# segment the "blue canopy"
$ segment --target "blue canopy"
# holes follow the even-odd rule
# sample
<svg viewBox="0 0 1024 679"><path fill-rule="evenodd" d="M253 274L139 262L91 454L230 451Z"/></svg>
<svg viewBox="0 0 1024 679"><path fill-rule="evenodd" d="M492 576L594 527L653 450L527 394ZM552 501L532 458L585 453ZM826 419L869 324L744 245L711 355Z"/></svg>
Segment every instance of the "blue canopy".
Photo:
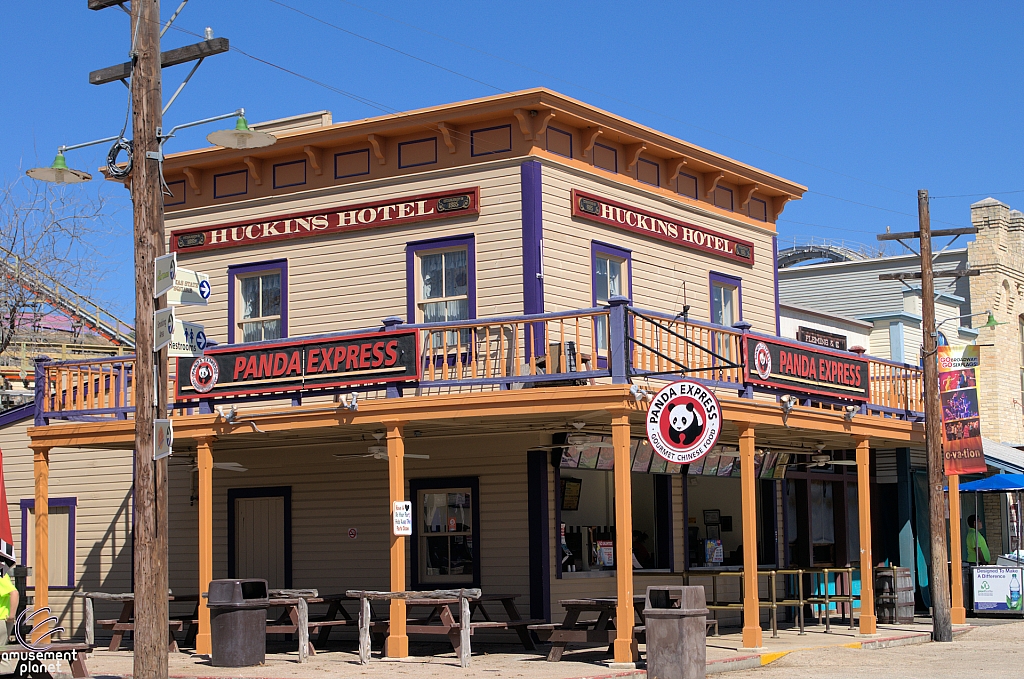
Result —
<svg viewBox="0 0 1024 679"><path fill-rule="evenodd" d="M1024 474L997 474L991 476L967 483L961 484L959 488L961 492L1004 492L1009 491L1024 490Z"/></svg>

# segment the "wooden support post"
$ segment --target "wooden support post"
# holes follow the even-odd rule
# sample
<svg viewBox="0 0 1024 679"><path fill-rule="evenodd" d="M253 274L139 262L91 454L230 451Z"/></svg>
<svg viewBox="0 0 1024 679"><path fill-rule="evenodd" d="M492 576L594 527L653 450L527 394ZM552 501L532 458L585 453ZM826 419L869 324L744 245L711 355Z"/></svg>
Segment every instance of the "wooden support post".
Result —
<svg viewBox="0 0 1024 679"><path fill-rule="evenodd" d="M471 624L471 613L468 599L464 593L460 593L459 601L460 607L460 649L459 658L461 667L466 668L470 667L471 653Z"/></svg>
<svg viewBox="0 0 1024 679"><path fill-rule="evenodd" d="M949 489L948 494L950 530L950 560L952 565L951 582L951 624L966 624L966 612L964 604L961 541L961 512L959 490L959 475L949 475L948 480Z"/></svg>
<svg viewBox="0 0 1024 679"><path fill-rule="evenodd" d="M48 524L48 507L49 491L48 487L49 471L49 448L34 448L34 457L35 505L34 509L35 523L35 550L33 572L35 587L33 611L37 611L48 606L48 559L49 555ZM40 625L32 634L32 641L40 639L50 628L50 624Z"/></svg>
<svg viewBox="0 0 1024 679"><path fill-rule="evenodd" d="M760 622L760 612L758 592L757 557L757 525L755 492L756 480L754 475L755 437L753 423L736 423L739 431L739 443L741 474L741 499L743 548L743 615L742 644L744 649L759 649L763 647L763 637Z"/></svg>
<svg viewBox="0 0 1024 679"><path fill-rule="evenodd" d="M360 598L360 607L358 620L359 634L359 661L361 665L368 665L371 654L371 637L370 633L371 615L370 600L364 596Z"/></svg>
<svg viewBox="0 0 1024 679"><path fill-rule="evenodd" d="M860 607L860 634L865 635L876 633L876 619L874 608L873 568L871 542L870 471L869 463L870 457L870 441L868 437L856 437L856 456L858 480L858 495L859 517L861 584Z"/></svg>
<svg viewBox="0 0 1024 679"><path fill-rule="evenodd" d="M200 602L198 608L198 630L195 642L197 654L208 655L212 653L210 630L210 610L206 599L201 596L203 592L208 592L212 576L212 513L213 509L212 496L212 481L213 461L212 438L200 438L197 442L199 521L198 531L199 541L198 549L199 559L198 565Z"/></svg>
<svg viewBox="0 0 1024 679"><path fill-rule="evenodd" d="M614 664L634 663L633 646L634 608L633 603L632 530L632 501L630 467L630 428L628 411L612 414L612 439L614 454L614 493L615 515L615 560L617 584L616 627L617 632L614 644Z"/></svg>
<svg viewBox="0 0 1024 679"><path fill-rule="evenodd" d="M85 635L85 644L92 646L95 642L95 622L94 603L92 597L84 597L84 618L83 623Z"/></svg>
<svg viewBox="0 0 1024 679"><path fill-rule="evenodd" d="M299 597L297 607L297 623L299 639L298 642L298 655L299 663L304 663L308 662L310 652L309 643L309 624L308 604L305 598Z"/></svg>
<svg viewBox="0 0 1024 679"><path fill-rule="evenodd" d="M403 422L386 422L391 510L393 514L394 502L405 501ZM401 658L408 657L408 637L406 631L406 601L399 599L395 599L390 602L390 622L385 655L390 658ZM391 591L399 592L406 590L405 555L405 538L394 535L393 527L389 527L390 537L390 553Z"/></svg>

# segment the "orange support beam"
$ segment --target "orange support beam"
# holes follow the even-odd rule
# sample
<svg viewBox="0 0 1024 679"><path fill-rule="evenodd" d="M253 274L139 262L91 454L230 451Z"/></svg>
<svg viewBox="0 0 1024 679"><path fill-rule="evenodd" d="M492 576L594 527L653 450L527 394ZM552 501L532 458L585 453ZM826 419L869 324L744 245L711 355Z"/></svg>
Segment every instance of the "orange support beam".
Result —
<svg viewBox="0 0 1024 679"><path fill-rule="evenodd" d="M870 441L868 437L856 436L856 456L858 479L859 528L860 540L861 593L860 598L860 634L865 635L872 635L876 633L876 618L874 610L873 571L871 540L872 536L870 494Z"/></svg>
<svg viewBox="0 0 1024 679"><path fill-rule="evenodd" d="M615 515L615 558L617 585L616 636L614 643L614 663L621 664L635 662L633 635L634 620L632 546L632 506L630 454L630 428L628 412L614 413L611 425L614 456L614 493Z"/></svg>
<svg viewBox="0 0 1024 679"><path fill-rule="evenodd" d="M48 606L48 559L49 555L48 510L49 448L34 448L35 518L35 550L33 570L35 586L33 612ZM31 640L36 641L45 635L50 628L50 624L43 624L34 630Z"/></svg>
<svg viewBox="0 0 1024 679"><path fill-rule="evenodd" d="M961 537L961 511L959 491L959 475L950 475L948 479L949 518L950 526L950 559L952 564L951 583L951 624L966 624L966 612L964 604Z"/></svg>
<svg viewBox="0 0 1024 679"><path fill-rule="evenodd" d="M744 649L763 649L763 636L760 624L760 610L758 592L757 557L756 479L754 473L755 439L753 423L738 422L741 478L741 499L743 546L743 615L742 644Z"/></svg>
<svg viewBox="0 0 1024 679"><path fill-rule="evenodd" d="M198 609L199 626L196 638L196 653L206 655L212 654L210 631L210 612L206 599L202 598L201 593L209 591L209 585L212 579L212 551L213 547L212 524L212 480L213 462L212 439L204 438L197 440L198 491L199 510L198 545L199 561L198 565L200 601Z"/></svg>
<svg viewBox="0 0 1024 679"><path fill-rule="evenodd" d="M403 422L385 422L387 440L391 510L392 514L395 502L405 501ZM408 658L408 638L406 630L406 604L404 600L393 599L390 603L390 628L386 643L386 656L390 658ZM390 587L392 591L404 591L406 587L406 573L405 538L394 535L393 525L389 528L390 538Z"/></svg>

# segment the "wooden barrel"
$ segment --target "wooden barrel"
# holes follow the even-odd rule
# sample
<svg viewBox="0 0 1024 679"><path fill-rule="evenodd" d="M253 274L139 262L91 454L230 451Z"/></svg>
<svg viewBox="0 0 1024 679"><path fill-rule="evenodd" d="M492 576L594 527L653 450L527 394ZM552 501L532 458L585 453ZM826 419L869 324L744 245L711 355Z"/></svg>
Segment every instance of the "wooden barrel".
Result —
<svg viewBox="0 0 1024 679"><path fill-rule="evenodd" d="M915 606L914 585L909 568L895 567L877 567L875 571L875 598L877 622L888 624L908 624L913 623Z"/></svg>

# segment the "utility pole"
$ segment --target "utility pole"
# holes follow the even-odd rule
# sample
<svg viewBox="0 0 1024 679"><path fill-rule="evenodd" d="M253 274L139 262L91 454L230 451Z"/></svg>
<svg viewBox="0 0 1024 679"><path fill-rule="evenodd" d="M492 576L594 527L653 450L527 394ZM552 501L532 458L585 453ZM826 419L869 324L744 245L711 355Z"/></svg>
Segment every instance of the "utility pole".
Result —
<svg viewBox="0 0 1024 679"><path fill-rule="evenodd" d="M946 229L933 232L930 226L929 198L927 190L918 190L919 231L913 232L880 234L877 238L881 241L898 241L913 252L904 240L919 239L921 272L881 274L879 280L921 280L923 347L923 392L925 408L925 429L927 464L929 532L931 557L930 590L932 605L933 641L952 641L951 609L944 484L945 476L941 429L942 425L938 378L937 349L938 334L935 316L934 278L954 278L979 275L979 270L965 269L946 271L935 271L933 267L932 237L960 236L977 233L975 227Z"/></svg>
<svg viewBox="0 0 1024 679"><path fill-rule="evenodd" d="M163 209L157 130L162 126L162 110L159 0L132 0L130 29L134 40L133 67L130 83L132 103L133 163L131 178L131 195L134 206L134 234L136 301L136 360L133 378L135 386L134 581L135 592L134 675L137 679L165 679L168 675L168 619L167 458L155 461L154 419L167 417L167 349L154 354L154 310L163 306L163 298L154 301L154 258L164 254Z"/></svg>

